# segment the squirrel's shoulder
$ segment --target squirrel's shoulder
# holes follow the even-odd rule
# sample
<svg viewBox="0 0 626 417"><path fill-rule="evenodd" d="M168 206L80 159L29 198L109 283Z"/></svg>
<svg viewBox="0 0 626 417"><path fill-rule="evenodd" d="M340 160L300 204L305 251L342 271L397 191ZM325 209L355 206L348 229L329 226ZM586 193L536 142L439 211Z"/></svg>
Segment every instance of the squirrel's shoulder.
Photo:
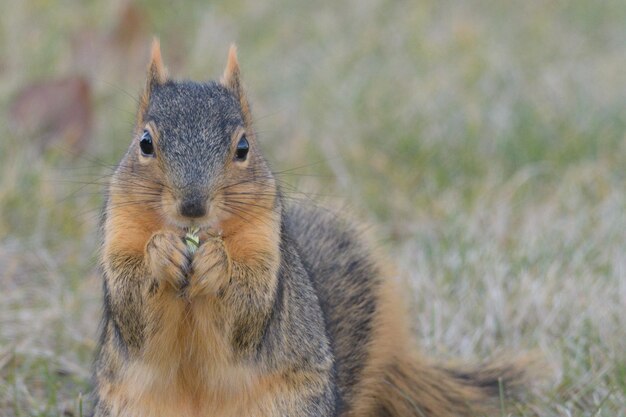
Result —
<svg viewBox="0 0 626 417"><path fill-rule="evenodd" d="M307 200L293 201L285 204L283 212L283 223L286 229L294 238L301 249L307 252L319 252L318 256L343 254L349 255L351 251L357 251L370 253L371 249L365 226L354 218L346 214L347 210L323 206Z"/></svg>

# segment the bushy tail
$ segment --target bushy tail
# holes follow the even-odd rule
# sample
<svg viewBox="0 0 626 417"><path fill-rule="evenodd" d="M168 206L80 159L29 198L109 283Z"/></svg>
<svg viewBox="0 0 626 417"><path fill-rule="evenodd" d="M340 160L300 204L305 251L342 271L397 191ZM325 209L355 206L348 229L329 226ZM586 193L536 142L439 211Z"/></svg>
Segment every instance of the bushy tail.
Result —
<svg viewBox="0 0 626 417"><path fill-rule="evenodd" d="M500 415L502 402L518 396L526 388L533 360L529 358L521 359L509 362L499 361L473 368L434 365L415 358L400 360L387 368L379 400L381 417L474 417Z"/></svg>

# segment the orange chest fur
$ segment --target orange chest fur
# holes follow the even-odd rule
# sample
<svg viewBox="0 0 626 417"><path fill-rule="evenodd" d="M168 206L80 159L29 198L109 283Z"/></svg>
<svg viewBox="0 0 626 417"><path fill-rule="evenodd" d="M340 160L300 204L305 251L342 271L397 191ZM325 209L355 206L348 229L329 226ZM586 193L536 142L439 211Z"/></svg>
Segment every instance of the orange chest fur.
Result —
<svg viewBox="0 0 626 417"><path fill-rule="evenodd" d="M219 308L209 304L177 308L180 304L172 303L163 313L170 315L161 329L151 336L140 358L129 363L120 378L115 403L119 408L114 415L139 417L176 416L184 417L229 416L273 416L274 383L258 369L236 362L226 341L220 336L224 330L218 327L225 325L218 318Z"/></svg>

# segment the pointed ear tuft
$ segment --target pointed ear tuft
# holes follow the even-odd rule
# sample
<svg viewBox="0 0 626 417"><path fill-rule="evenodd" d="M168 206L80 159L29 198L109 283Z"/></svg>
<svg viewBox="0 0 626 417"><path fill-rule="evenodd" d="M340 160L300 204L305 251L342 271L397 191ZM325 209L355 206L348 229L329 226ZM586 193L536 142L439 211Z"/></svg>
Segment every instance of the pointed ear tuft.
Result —
<svg viewBox="0 0 626 417"><path fill-rule="evenodd" d="M232 44L229 50L227 64L221 81L224 86L228 88L234 92L238 92L240 88L240 72L239 65L237 57L237 48L235 44Z"/></svg>
<svg viewBox="0 0 626 417"><path fill-rule="evenodd" d="M159 40L155 37L152 42L150 62L148 68L148 77L147 84L150 89L157 85L165 83L167 80L167 72L162 60Z"/></svg>
<svg viewBox="0 0 626 417"><path fill-rule="evenodd" d="M159 38L154 37L152 42L151 51L151 56L147 71L147 76L146 85L140 101L140 106L138 114L139 122L141 124L149 103L151 94L155 87L156 86L165 83L167 80L167 72L162 60Z"/></svg>
<svg viewBox="0 0 626 417"><path fill-rule="evenodd" d="M249 105L241 80L240 71L237 55L237 48L235 44L232 44L229 50L227 63L221 82L225 87L233 92L239 101L246 128L250 128L252 120L250 112Z"/></svg>

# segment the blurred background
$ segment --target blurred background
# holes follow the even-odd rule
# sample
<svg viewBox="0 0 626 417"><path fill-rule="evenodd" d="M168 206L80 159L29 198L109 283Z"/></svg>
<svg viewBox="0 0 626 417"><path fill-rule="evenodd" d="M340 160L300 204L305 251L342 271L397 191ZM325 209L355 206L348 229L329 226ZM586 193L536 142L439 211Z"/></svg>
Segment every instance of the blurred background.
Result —
<svg viewBox="0 0 626 417"><path fill-rule="evenodd" d="M435 357L474 360L508 352L537 350L550 365L550 380L522 406L503 409L503 416L626 416L626 391L626 2L620 0L585 1L404 0L289 1L285 0L173 1L2 1L0 12L0 416L78 416L87 403L90 367L96 345L101 296L97 274L98 222L104 184L130 142L137 97L143 85L152 35L160 36L165 63L174 77L204 80L221 76L230 42L238 43L240 61L264 151L290 196L336 205L370 225L380 250L394 263L411 299L415 332L424 350Z"/></svg>

